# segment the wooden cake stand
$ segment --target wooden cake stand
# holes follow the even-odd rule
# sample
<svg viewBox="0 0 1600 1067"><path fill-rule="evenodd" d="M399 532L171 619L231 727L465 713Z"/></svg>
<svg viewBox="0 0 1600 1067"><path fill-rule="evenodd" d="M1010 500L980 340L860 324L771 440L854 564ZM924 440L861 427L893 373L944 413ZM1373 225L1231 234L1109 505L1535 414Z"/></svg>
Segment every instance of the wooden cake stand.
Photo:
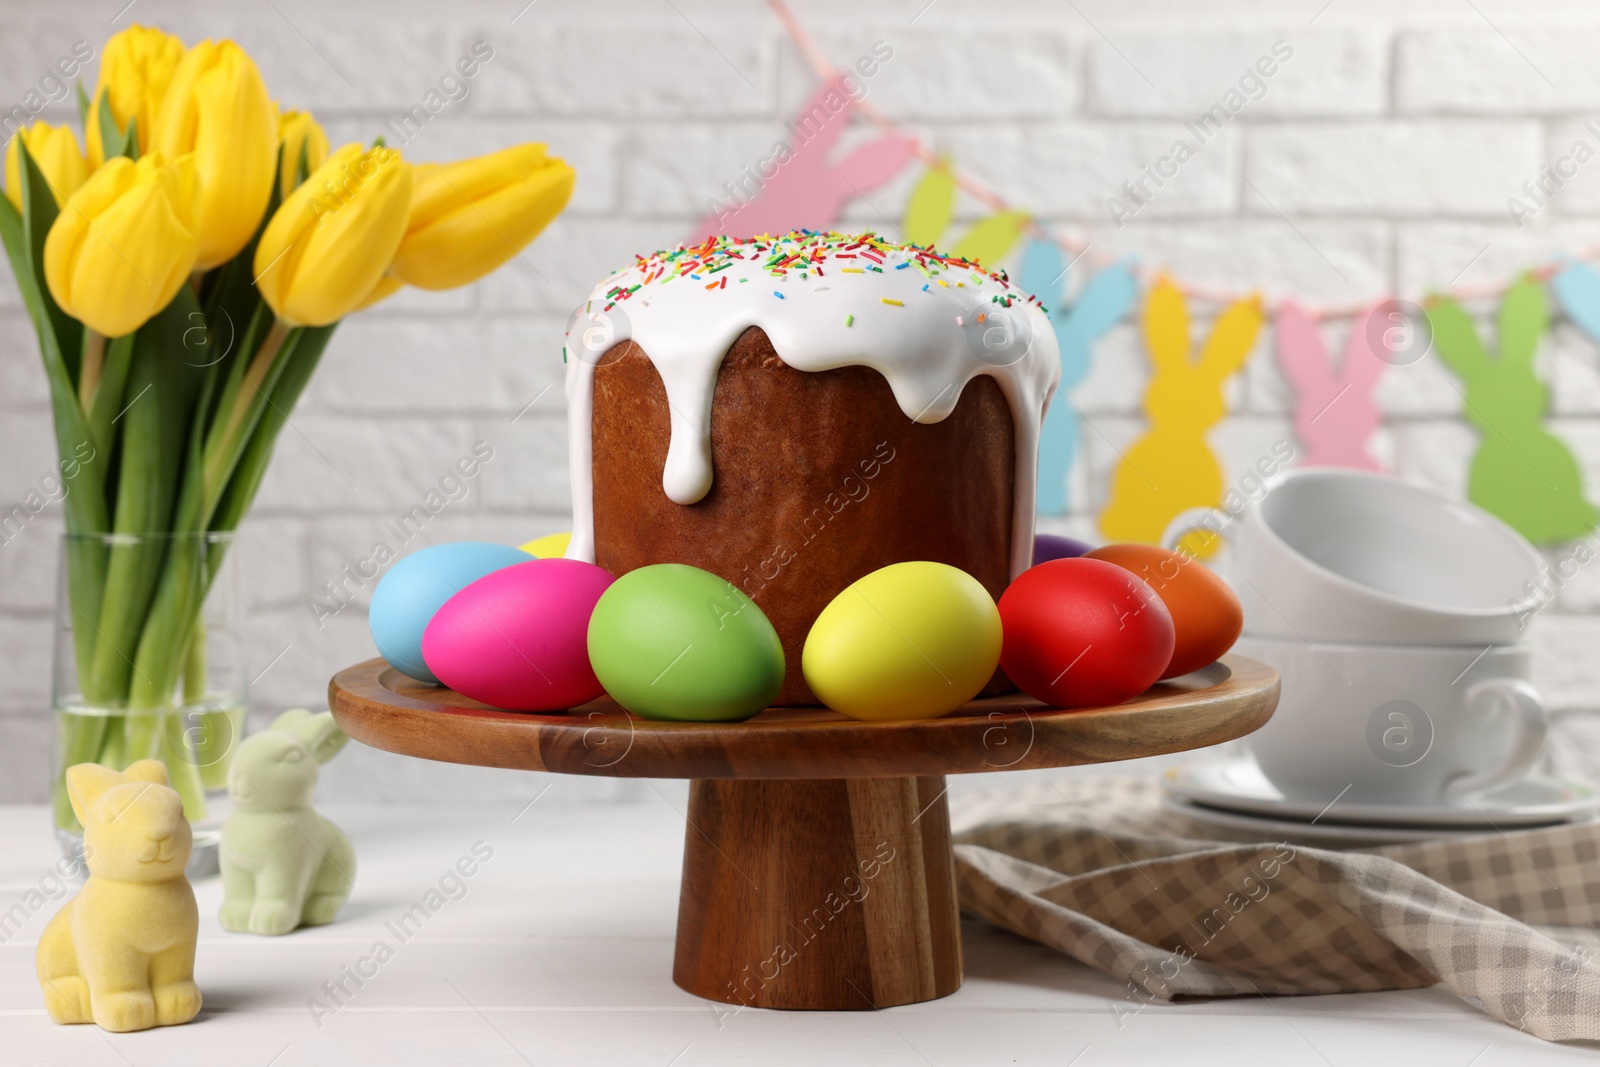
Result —
<svg viewBox="0 0 1600 1067"><path fill-rule="evenodd" d="M376 659L348 668L330 682L330 707L346 734L375 748L438 761L584 775L691 778L674 973L677 985L701 997L748 1006L831 1010L879 1008L945 997L961 986L962 964L945 775L1103 763L1210 746L1250 733L1267 721L1278 700L1276 672L1249 658L1230 656L1200 672L1158 685L1131 702L1107 709L1056 711L1024 696L980 699L942 719L865 724L819 708L772 708L743 723L668 723L636 719L606 698L562 714L523 714L493 710L450 691L415 682Z"/></svg>

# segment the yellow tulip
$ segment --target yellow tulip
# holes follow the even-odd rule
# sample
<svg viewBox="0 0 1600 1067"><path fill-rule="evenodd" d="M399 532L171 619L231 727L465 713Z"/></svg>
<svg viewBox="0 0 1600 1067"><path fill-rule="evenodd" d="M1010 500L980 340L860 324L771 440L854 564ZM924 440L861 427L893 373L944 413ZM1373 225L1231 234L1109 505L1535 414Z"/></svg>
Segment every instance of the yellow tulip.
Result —
<svg viewBox="0 0 1600 1067"><path fill-rule="evenodd" d="M359 311L381 302L404 287L404 282L385 273L379 280L372 290L353 310Z"/></svg>
<svg viewBox="0 0 1600 1067"><path fill-rule="evenodd" d="M323 130L308 111L291 110L280 115L278 126L278 140L280 148L280 189L284 197L296 187L295 179L302 152L306 155L306 171L308 175L317 171L326 161L329 151L329 142Z"/></svg>
<svg viewBox="0 0 1600 1067"><path fill-rule="evenodd" d="M194 268L199 245L196 177L192 159L185 157L169 163L159 152L150 152L136 163L121 156L107 162L74 194L49 231L44 246L44 270L48 287L56 302L66 313L102 335L113 337L131 333L171 301Z"/></svg>
<svg viewBox="0 0 1600 1067"><path fill-rule="evenodd" d="M260 293L279 319L294 325L321 326L335 321L357 308L374 289L404 236L412 192L412 172L395 150L383 147L364 150L357 144L344 145L286 199L268 223L256 250L254 267Z"/></svg>
<svg viewBox="0 0 1600 1067"><path fill-rule="evenodd" d="M391 273L386 271L372 290L354 310L363 310L383 301L404 287L405 283ZM413 206L416 193L428 176L442 168L443 164L433 163L419 163L411 165L413 184Z"/></svg>
<svg viewBox="0 0 1600 1067"><path fill-rule="evenodd" d="M5 161L6 194L20 212L22 186L19 142L25 145L48 185L58 207L83 185L89 175L88 163L79 148L75 133L71 128L38 121L18 131L8 144Z"/></svg>
<svg viewBox="0 0 1600 1067"><path fill-rule="evenodd" d="M157 121L155 148L170 158L193 152L200 189L201 246L197 266L203 270L222 264L237 254L257 231L268 203L276 174L277 122L273 106L255 62L233 41L213 42L207 39L188 50L174 72Z"/></svg>
<svg viewBox="0 0 1600 1067"><path fill-rule="evenodd" d="M180 39L160 31L135 24L107 40L101 59L97 84L86 125L85 140L89 161L95 169L105 160L98 118L102 96L109 99L111 111L119 128L125 131L130 120L137 119L137 136L141 154L150 147L155 124L174 72L184 54L184 45Z"/></svg>
<svg viewBox="0 0 1600 1067"><path fill-rule="evenodd" d="M564 161L547 155L543 144L524 144L472 159L420 169L404 240L388 273L408 284L425 289L445 289L465 285L494 270L528 245L564 208L574 187L575 173Z"/></svg>

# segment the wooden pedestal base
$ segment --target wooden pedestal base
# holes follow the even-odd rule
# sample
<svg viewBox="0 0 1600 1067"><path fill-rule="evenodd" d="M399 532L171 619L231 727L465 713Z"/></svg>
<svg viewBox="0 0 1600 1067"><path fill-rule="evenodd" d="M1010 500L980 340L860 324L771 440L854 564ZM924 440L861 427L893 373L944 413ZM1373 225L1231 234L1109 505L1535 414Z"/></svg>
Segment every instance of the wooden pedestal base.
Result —
<svg viewBox="0 0 1600 1067"><path fill-rule="evenodd" d="M464 764L616 777L672 777L692 780L673 980L690 993L731 1004L779 1008L858 1010L933 1000L958 990L963 972L944 774L1084 765L1137 758L1219 744L1248 733L1267 721L1278 699L1278 676L1263 664L1231 655L1199 672L1158 684L1127 703L1104 709L1053 710L1021 695L980 700L939 719L890 723L852 721L823 708L771 708L742 723L655 722L637 719L606 698L562 714L522 714L493 710L451 691L413 681L376 659L345 669L330 682L330 705L341 728L358 741L392 752Z"/></svg>
<svg viewBox="0 0 1600 1067"><path fill-rule="evenodd" d="M961 984L962 960L944 776L800 780L692 780L674 970L675 984L698 996L743 1006L796 1009L861 1010L932 1000L955 992Z"/></svg>

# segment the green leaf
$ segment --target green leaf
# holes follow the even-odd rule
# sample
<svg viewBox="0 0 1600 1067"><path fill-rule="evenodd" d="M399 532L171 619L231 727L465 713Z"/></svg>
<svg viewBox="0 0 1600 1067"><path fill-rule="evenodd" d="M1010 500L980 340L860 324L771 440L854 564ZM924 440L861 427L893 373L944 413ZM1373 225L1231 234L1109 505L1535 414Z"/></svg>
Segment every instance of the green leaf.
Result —
<svg viewBox="0 0 1600 1067"><path fill-rule="evenodd" d="M104 472L110 457L98 455L77 397L75 376L83 328L58 308L46 285L41 264L44 239L57 214L54 197L25 143L18 142L19 181L22 205L20 214L7 198L0 197L0 233L37 335L50 392L59 463L65 489L62 507L68 533L100 533L109 529ZM100 543L84 540L67 543L68 601L72 609L75 661L85 674L91 662L94 638L93 621L99 615L106 555Z"/></svg>
<svg viewBox="0 0 1600 1067"><path fill-rule="evenodd" d="M104 532L109 526L104 492L104 458L98 455L76 392L77 363L83 327L57 306L45 283L42 265L45 236L58 215L53 195L26 145L19 141L19 169L23 208L19 217L6 199L0 223L20 288L33 319L50 388L58 457L77 472L68 479L68 490L63 506L69 532Z"/></svg>
<svg viewBox="0 0 1600 1067"><path fill-rule="evenodd" d="M306 138L301 144L294 175L294 189L304 183L310 174L309 155L310 139ZM268 211L267 218L271 217L272 212Z"/></svg>
<svg viewBox="0 0 1600 1067"><path fill-rule="evenodd" d="M974 224L954 247L952 254L975 262L987 269L994 270L1017 243L1030 216L1026 212L1012 211L992 215Z"/></svg>
<svg viewBox="0 0 1600 1067"><path fill-rule="evenodd" d="M58 353L75 387L77 380L83 327L63 311L50 293L44 272L44 247L47 236L59 213L54 194L28 148L19 140L19 183L21 187L21 220L29 266L29 281L36 294L39 308L47 320Z"/></svg>
<svg viewBox="0 0 1600 1067"><path fill-rule="evenodd" d="M909 243L926 246L934 244L946 231L952 218L957 188L951 169L945 161L938 166L928 170L916 186L908 202L902 228L905 239Z"/></svg>
<svg viewBox="0 0 1600 1067"><path fill-rule="evenodd" d="M109 99L109 93L100 97L99 106L95 118L99 125L104 159L108 160L123 153L124 134L117 125Z"/></svg>
<svg viewBox="0 0 1600 1067"><path fill-rule="evenodd" d="M36 329L50 331L49 344L55 345L54 327L33 265L22 217L8 197L0 196L0 240L3 240L9 262L25 306ZM40 339L41 348L45 347L46 341L42 335Z"/></svg>
<svg viewBox="0 0 1600 1067"><path fill-rule="evenodd" d="M88 118L91 107L91 101L83 86L82 78L76 80L76 99L80 126L87 131L88 127Z"/></svg>
<svg viewBox="0 0 1600 1067"><path fill-rule="evenodd" d="M131 118L126 131L119 129L109 101L109 94L101 94L98 113L96 117L99 124L103 149L103 158L107 160L124 155L136 162L139 156L136 118Z"/></svg>

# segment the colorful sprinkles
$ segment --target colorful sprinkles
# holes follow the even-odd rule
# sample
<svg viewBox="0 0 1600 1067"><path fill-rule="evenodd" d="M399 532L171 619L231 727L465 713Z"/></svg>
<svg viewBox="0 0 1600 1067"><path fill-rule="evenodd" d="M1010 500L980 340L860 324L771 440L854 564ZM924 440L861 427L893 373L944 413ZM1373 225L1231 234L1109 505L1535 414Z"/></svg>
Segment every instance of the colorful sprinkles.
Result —
<svg viewBox="0 0 1600 1067"><path fill-rule="evenodd" d="M990 272L974 261L941 253L932 246L904 245L883 240L871 230L851 235L830 231L798 230L779 236L764 235L748 240L717 236L696 245L687 245L637 258L633 266L639 280L631 285L614 285L605 292L605 311L630 299L644 287L667 284L682 276L701 282L706 290L726 289L727 278L711 277L735 265L736 261L758 264L769 277L782 282L792 276L805 282L825 277L825 267L846 274L885 273L885 265L894 270L916 269L925 280L920 291L929 292L931 284L951 289L947 276L964 276L978 287L993 279L1002 289L990 299L1004 308L1019 300L1039 304L1038 300L1013 287L1005 271ZM883 305L904 306L902 300L880 297ZM785 300L784 292L774 289L773 296ZM846 316L845 326L853 325L854 314ZM956 279L956 288L964 288L967 282ZM849 260L861 266L844 265ZM739 277L741 285L750 278Z"/></svg>

